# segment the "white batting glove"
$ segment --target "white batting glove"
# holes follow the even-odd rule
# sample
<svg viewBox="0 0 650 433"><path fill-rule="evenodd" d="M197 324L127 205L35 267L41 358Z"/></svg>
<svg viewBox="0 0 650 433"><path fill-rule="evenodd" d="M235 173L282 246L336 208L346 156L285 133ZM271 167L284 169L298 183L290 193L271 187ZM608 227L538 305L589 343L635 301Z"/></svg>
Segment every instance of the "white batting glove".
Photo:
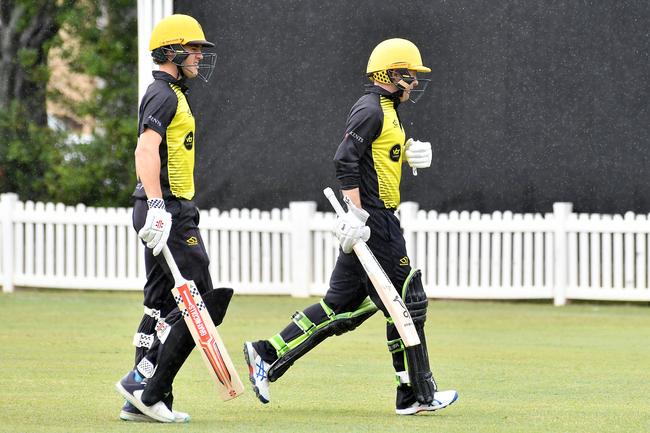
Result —
<svg viewBox="0 0 650 433"><path fill-rule="evenodd" d="M147 247L153 249L153 255L156 256L161 252L169 237L172 223L171 214L165 210L164 200L160 199L151 199L147 201L149 207L147 214L145 224L137 235L145 242Z"/></svg>
<svg viewBox="0 0 650 433"><path fill-rule="evenodd" d="M355 244L360 241L368 241L370 234L370 228L365 225L369 215L365 210L358 208L346 197L345 200L348 206L348 211L341 217L337 217L334 229L334 232L344 253L347 254L351 253Z"/></svg>
<svg viewBox="0 0 650 433"><path fill-rule="evenodd" d="M405 157L410 167L414 169L430 167L432 160L432 151L430 142L423 142L409 138L405 144Z"/></svg>

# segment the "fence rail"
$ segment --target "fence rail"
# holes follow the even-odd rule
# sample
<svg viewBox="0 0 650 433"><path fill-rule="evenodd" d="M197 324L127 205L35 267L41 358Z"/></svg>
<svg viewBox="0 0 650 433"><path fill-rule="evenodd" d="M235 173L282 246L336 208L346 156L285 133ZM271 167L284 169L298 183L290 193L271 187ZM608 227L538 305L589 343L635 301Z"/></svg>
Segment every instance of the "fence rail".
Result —
<svg viewBox="0 0 650 433"><path fill-rule="evenodd" d="M552 299L556 305L563 305L569 299L636 301L650 301L650 254L648 250L650 220L647 215L622 215L574 214L570 203L555 203L553 213L531 214L460 212L441 213L419 210L417 204L408 202L401 205L400 216L412 265L423 270L425 288L430 297L477 299ZM2 194L0 201L0 278L4 292L12 292L15 286L53 288L139 290L144 281L143 247L131 226L130 208L91 208L19 201L15 194ZM322 295L327 290L329 275L338 255L338 244L330 232L335 217L333 213L318 213L314 202L293 202L288 208L265 211L243 209L202 211L200 228L211 260L210 269L215 285L233 287L237 293L258 294Z"/></svg>

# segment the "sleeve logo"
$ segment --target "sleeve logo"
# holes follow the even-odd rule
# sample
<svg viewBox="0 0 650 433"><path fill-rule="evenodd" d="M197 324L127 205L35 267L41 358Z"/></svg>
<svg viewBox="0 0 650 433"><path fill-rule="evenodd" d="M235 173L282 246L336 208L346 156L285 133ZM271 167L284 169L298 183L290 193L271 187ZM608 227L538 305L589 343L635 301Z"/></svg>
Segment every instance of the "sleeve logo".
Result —
<svg viewBox="0 0 650 433"><path fill-rule="evenodd" d="M353 131L349 131L351 132L346 133L345 137L350 136L356 140L360 143L364 143L364 139Z"/></svg>
<svg viewBox="0 0 650 433"><path fill-rule="evenodd" d="M151 115L149 115L148 118L151 122L158 126L162 126L162 125L161 121L160 121L156 118Z"/></svg>

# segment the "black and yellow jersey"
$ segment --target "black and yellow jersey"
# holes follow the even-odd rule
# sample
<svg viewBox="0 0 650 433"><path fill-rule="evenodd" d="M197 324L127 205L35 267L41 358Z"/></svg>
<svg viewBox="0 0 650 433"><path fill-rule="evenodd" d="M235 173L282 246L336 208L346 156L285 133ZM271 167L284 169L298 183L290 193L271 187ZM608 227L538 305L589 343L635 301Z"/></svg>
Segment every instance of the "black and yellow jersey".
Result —
<svg viewBox="0 0 650 433"><path fill-rule="evenodd" d="M189 104L185 94L187 90L182 81L162 71L153 71L154 81L147 89L140 104L138 134L141 135L147 127L159 133L162 139L159 149L161 165L160 181L164 199L168 199L173 197L191 200L195 195L194 178L195 144L195 121ZM135 198L146 198L144 190L139 182L134 193Z"/></svg>
<svg viewBox="0 0 650 433"><path fill-rule="evenodd" d="M400 99L378 86L369 86L365 93L353 106L348 116L344 137L337 150L334 159L337 177L343 190L359 188L362 205L378 208L396 209L400 203L400 186L405 133L397 112Z"/></svg>

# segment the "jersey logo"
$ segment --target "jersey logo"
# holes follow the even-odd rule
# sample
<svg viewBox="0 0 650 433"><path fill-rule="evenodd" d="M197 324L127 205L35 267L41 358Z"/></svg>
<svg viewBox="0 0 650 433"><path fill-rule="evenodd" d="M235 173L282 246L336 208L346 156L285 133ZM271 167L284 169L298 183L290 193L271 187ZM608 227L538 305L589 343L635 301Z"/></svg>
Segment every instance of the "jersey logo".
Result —
<svg viewBox="0 0 650 433"><path fill-rule="evenodd" d="M350 133L346 133L346 138L348 135L352 137L360 143L363 143L364 141L364 139L353 131L348 132Z"/></svg>
<svg viewBox="0 0 650 433"><path fill-rule="evenodd" d="M191 150L193 146L194 142L193 132L191 130L185 137L184 141L184 145L187 150Z"/></svg>
<svg viewBox="0 0 650 433"><path fill-rule="evenodd" d="M192 246L198 245L198 239L194 236L190 236L186 241L187 245Z"/></svg>
<svg viewBox="0 0 650 433"><path fill-rule="evenodd" d="M405 257L400 258L400 266L408 266L409 264L409 258L407 256L403 256Z"/></svg>
<svg viewBox="0 0 650 433"><path fill-rule="evenodd" d="M149 114L148 119L149 120L153 123L160 127L162 126L162 125L161 121Z"/></svg>
<svg viewBox="0 0 650 433"><path fill-rule="evenodd" d="M393 122L394 128L399 128L399 123L397 119L394 119Z"/></svg>
<svg viewBox="0 0 650 433"><path fill-rule="evenodd" d="M400 144L396 144L391 148L389 152L389 156L391 160L397 162L400 160L401 152L401 146Z"/></svg>

